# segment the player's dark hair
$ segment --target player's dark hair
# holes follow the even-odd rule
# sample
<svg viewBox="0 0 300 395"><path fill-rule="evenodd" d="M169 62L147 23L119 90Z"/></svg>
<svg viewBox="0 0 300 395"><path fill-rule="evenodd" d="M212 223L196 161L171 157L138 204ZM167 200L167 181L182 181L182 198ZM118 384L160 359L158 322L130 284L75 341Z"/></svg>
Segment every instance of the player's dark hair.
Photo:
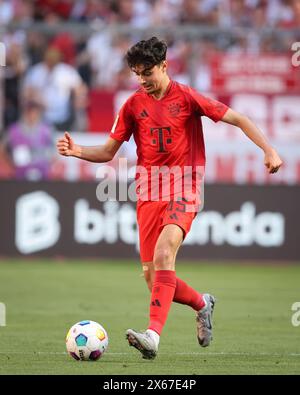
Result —
<svg viewBox="0 0 300 395"><path fill-rule="evenodd" d="M152 67L159 64L166 59L167 45L164 41L160 41L157 37L153 37L148 40L144 40L140 41L130 48L127 52L125 56L126 62L127 60L128 65L131 69L138 65L142 65L148 68Z"/></svg>

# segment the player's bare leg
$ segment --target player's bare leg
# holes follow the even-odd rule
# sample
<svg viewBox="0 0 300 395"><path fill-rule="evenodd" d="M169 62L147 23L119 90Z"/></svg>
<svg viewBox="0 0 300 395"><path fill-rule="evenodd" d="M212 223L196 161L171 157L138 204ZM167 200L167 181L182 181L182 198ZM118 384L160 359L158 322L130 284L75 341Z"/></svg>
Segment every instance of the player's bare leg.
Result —
<svg viewBox="0 0 300 395"><path fill-rule="evenodd" d="M153 261L149 261L151 262L142 262L143 275L150 293L152 292L152 289L155 275L155 271L153 263Z"/></svg>

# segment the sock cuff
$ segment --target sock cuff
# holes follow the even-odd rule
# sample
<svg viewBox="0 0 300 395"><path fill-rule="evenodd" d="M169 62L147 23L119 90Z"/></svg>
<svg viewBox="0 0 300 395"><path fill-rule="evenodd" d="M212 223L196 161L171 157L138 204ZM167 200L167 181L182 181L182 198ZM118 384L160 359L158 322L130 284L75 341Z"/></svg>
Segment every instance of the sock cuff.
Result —
<svg viewBox="0 0 300 395"><path fill-rule="evenodd" d="M167 283L171 285L175 285L173 286L176 287L176 272L172 270L159 270L155 272L155 274L154 283L158 282Z"/></svg>

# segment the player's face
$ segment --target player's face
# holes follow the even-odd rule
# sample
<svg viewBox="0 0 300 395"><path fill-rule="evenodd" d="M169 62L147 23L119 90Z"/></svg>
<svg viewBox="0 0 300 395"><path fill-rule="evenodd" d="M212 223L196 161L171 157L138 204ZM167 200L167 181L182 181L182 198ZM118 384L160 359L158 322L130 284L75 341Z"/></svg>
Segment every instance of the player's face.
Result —
<svg viewBox="0 0 300 395"><path fill-rule="evenodd" d="M166 61L164 61L160 64L148 68L143 65L137 65L131 70L137 75L139 84L144 88L147 93L152 94L157 93L163 89L163 85L166 74Z"/></svg>

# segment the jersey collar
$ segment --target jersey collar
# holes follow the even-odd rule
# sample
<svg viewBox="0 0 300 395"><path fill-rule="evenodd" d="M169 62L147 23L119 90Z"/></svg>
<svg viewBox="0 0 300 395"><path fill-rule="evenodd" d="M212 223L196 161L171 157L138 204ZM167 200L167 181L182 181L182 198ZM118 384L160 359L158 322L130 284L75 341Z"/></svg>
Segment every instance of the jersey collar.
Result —
<svg viewBox="0 0 300 395"><path fill-rule="evenodd" d="M160 101L164 99L166 97L167 97L172 87L173 83L174 82L170 79L169 83L166 90L164 94L160 99L156 99L152 94L149 94L150 97L152 97L152 99L156 101Z"/></svg>

